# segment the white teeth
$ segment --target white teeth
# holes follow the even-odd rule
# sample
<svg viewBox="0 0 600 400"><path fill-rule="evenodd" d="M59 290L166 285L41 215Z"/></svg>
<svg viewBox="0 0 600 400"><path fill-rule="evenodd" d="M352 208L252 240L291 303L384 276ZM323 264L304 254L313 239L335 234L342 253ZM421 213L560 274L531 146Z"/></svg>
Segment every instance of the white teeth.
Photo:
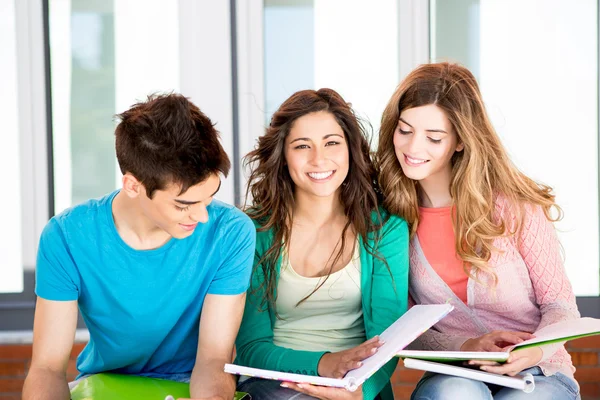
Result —
<svg viewBox="0 0 600 400"><path fill-rule="evenodd" d="M407 160L411 163L416 164L421 164L426 162L428 160L415 159L408 156L406 156Z"/></svg>
<svg viewBox="0 0 600 400"><path fill-rule="evenodd" d="M334 171L330 171L326 172L312 172L307 174L313 179L318 180L322 180L327 178L332 175Z"/></svg>

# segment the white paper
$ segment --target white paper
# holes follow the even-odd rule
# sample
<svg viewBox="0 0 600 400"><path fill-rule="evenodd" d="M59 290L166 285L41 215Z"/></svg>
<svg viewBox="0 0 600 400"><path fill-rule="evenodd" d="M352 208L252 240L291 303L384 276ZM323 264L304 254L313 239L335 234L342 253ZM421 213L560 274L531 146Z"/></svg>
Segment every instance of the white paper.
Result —
<svg viewBox="0 0 600 400"><path fill-rule="evenodd" d="M521 390L527 393L531 393L535 389L534 377L530 374L525 374L520 376L512 377L475 370L446 364L407 358L403 361L406 368L416 369L449 375L462 377Z"/></svg>
<svg viewBox="0 0 600 400"><path fill-rule="evenodd" d="M441 305L416 305L409 309L406 313L383 332L380 336L384 343L373 356L363 360L363 365L359 368L348 372L345 377L355 380L354 384L359 386L396 355L396 353L407 346L419 336L448 314L454 308L449 304L443 304Z"/></svg>
<svg viewBox="0 0 600 400"><path fill-rule="evenodd" d="M228 373L284 381L303 383L309 383L322 386L343 387L350 391L354 391L381 367L395 356L397 352L404 348L420 335L448 314L454 308L449 304L440 305L415 305L389 327L379 336L385 342L374 355L364 360L362 366L347 373L343 379L328 378L299 374L295 374L240 366L226 363L224 371Z"/></svg>
<svg viewBox="0 0 600 400"><path fill-rule="evenodd" d="M232 364L225 364L224 371L231 374L241 375L266 379L299 383L307 383L315 385L324 386L345 388L349 385L347 380L308 375L290 373L240 366Z"/></svg>

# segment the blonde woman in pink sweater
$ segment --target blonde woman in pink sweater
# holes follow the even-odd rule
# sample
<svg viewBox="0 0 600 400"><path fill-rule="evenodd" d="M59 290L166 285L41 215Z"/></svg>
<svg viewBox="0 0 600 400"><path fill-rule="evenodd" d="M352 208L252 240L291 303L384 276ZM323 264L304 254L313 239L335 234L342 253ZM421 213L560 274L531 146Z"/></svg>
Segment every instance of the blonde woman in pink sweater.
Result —
<svg viewBox="0 0 600 400"><path fill-rule="evenodd" d="M431 350L495 351L530 338L545 325L579 317L572 288L565 272L553 223L560 214L550 187L535 182L519 171L511 162L486 113L476 79L466 68L454 64L440 63L422 65L409 74L392 96L383 115L377 157L381 185L387 210L405 218L411 231L409 292L414 302L421 304L452 303L455 308L452 313L418 339L411 347ZM412 395L412 399L580 399L579 387L573 376L574 370L570 356L561 343L512 352L505 365L480 365L484 371L510 375L528 372L536 377L536 390L530 394L463 378L426 373Z"/></svg>

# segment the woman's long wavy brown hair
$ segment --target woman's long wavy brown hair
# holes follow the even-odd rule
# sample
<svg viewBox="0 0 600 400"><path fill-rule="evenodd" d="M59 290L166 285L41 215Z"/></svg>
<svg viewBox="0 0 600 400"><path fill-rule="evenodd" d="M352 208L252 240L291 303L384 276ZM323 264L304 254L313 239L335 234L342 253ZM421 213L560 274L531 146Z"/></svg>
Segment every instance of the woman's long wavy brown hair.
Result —
<svg viewBox="0 0 600 400"><path fill-rule="evenodd" d="M559 219L562 213L549 186L537 183L518 170L510 160L488 117L476 79L469 70L457 64L446 63L423 64L410 73L397 88L383 113L378 148L376 155L376 166L379 172L379 182L384 198L383 204L386 209L406 219L412 236L416 233L419 220L417 182L405 176L396 155L393 140L401 113L407 109L428 105L436 105L445 113L464 148L462 152L456 152L452 158L452 176L450 191L456 211L453 222L456 239L456 252L464 262L465 272L475 279L480 271L491 273L495 286L498 278L488 266L495 238L517 233L522 225L525 204L541 206L547 218L553 221ZM517 215L514 222L501 220L495 213L495 203L498 195L503 195ZM558 212L557 219L550 216L553 206Z"/></svg>
<svg viewBox="0 0 600 400"><path fill-rule="evenodd" d="M245 157L245 165L250 167L250 174L248 182L246 204L248 204L248 195L252 197L252 207L246 207L247 214L260 225L259 232L271 230L273 234L271 246L262 256L255 267L262 275L261 286L252 288L253 291L264 291L261 308L267 304L275 309L276 266L284 244L289 243L293 216L292 212L294 203L294 185L285 162L284 147L285 140L297 119L308 114L319 112L326 112L332 115L343 130L349 151L349 168L347 176L339 191L339 195L347 220L340 239L341 243L339 251L331 256L327 276L313 291L309 296L324 284L333 267L342 256L346 245L345 237L348 229L361 238L368 251L377 257L378 231L384 223L378 209L379 200L376 189L377 185L375 169L371 161L369 141L364 127L354 113L350 105L334 90L325 88L318 90L305 90L297 92L285 101L273 115L265 134L258 139L258 146ZM368 234L374 241L374 245L369 248L367 238ZM374 211L375 217L370 217Z"/></svg>

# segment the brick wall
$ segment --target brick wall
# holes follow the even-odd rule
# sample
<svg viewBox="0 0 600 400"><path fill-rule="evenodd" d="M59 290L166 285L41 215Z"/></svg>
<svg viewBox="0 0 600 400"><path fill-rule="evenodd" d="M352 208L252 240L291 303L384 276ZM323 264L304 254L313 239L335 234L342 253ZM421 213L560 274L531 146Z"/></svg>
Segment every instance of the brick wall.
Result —
<svg viewBox="0 0 600 400"><path fill-rule="evenodd" d="M26 373L30 365L31 355L31 345L26 344L22 345L0 345L0 400L17 400L21 399L21 392ZM78 343L74 345L71 353L68 368L68 376L69 380L74 380L78 373L76 369L76 358L86 344L84 343Z"/></svg>
<svg viewBox="0 0 600 400"><path fill-rule="evenodd" d="M576 377L581 386L582 400L595 400L600 399L600 335L570 342L567 347L573 358L574 363L577 369ZM0 400L20 400L20 394L25 376L30 363L31 355L31 345L0 345ZM422 371L406 369L400 364L392 379L396 400L409 399L413 389L416 383L422 375ZM85 344L76 344L72 351L68 371L69 379L73 380L77 373L75 366L75 359Z"/></svg>

